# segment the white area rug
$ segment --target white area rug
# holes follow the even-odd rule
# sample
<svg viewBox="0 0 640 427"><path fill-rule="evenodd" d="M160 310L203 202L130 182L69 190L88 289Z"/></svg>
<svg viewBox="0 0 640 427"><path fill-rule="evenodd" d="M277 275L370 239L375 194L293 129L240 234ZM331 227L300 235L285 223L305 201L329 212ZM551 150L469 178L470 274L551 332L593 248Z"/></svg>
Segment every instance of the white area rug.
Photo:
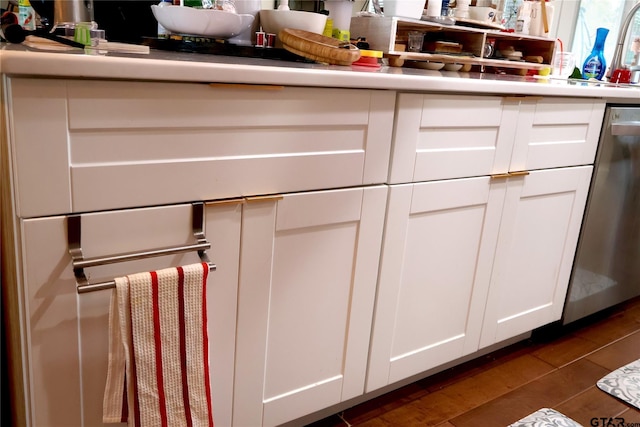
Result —
<svg viewBox="0 0 640 427"><path fill-rule="evenodd" d="M598 381L597 385L600 389L617 398L639 409L640 409L640 360L635 361L616 370L607 375Z"/></svg>
<svg viewBox="0 0 640 427"><path fill-rule="evenodd" d="M561 413L555 410L548 408L543 408L510 425L509 427L583 427L582 425Z"/></svg>

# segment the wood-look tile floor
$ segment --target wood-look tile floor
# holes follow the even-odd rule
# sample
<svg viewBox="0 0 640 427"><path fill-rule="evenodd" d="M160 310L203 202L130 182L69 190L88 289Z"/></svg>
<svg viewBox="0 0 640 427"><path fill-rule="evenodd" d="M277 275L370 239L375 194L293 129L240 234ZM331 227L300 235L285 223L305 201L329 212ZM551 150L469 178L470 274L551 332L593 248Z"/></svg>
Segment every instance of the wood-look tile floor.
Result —
<svg viewBox="0 0 640 427"><path fill-rule="evenodd" d="M506 426L541 408L553 408L585 426L608 425L602 420L591 421L595 418L623 418L625 425L640 425L640 411L598 389L596 383L601 377L622 366L640 358L640 297L563 328L554 327L538 331L529 339L419 381L314 423L309 427L402 427L406 426L477 427Z"/></svg>

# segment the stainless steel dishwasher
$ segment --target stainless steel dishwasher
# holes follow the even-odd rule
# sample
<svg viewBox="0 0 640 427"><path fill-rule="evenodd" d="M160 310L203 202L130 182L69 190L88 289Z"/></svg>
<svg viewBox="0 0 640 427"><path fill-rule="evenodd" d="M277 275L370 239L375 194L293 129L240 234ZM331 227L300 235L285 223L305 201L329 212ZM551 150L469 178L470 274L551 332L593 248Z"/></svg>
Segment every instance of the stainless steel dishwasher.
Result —
<svg viewBox="0 0 640 427"><path fill-rule="evenodd" d="M563 316L563 324L567 324L629 299L640 294L640 107L620 106L608 106L605 115L591 187Z"/></svg>

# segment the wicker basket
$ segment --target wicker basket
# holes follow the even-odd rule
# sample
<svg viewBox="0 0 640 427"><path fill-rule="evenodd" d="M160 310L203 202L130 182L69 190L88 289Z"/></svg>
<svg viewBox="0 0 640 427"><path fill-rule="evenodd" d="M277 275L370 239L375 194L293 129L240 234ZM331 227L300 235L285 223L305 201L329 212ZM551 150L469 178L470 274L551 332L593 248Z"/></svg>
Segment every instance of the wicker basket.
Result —
<svg viewBox="0 0 640 427"><path fill-rule="evenodd" d="M278 36L285 49L293 53L318 62L336 65L350 65L361 57L360 50L355 46L336 39L302 30L285 28L281 30Z"/></svg>

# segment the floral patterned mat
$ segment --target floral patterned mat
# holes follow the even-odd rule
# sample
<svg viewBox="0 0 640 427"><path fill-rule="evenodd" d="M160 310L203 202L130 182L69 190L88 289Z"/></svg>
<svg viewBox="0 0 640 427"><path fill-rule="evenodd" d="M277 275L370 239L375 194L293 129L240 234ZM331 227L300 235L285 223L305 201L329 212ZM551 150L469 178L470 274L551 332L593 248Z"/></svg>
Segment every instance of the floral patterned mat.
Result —
<svg viewBox="0 0 640 427"><path fill-rule="evenodd" d="M639 409L640 409L640 360L637 360L612 372L601 379L597 383L598 388L619 399Z"/></svg>
<svg viewBox="0 0 640 427"><path fill-rule="evenodd" d="M582 425L561 413L555 410L548 408L543 408L510 425L509 427L583 427Z"/></svg>

